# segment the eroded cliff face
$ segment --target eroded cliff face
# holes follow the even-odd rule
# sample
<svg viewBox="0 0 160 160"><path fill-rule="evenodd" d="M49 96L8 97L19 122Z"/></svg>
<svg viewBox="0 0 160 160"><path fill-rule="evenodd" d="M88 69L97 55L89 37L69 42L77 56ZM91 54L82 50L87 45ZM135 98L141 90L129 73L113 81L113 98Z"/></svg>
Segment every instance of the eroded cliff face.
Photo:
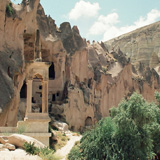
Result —
<svg viewBox="0 0 160 160"><path fill-rule="evenodd" d="M125 58L123 54L114 52L108 53L102 48L103 44L96 43L92 45L88 44L86 50L72 56L72 60L70 65L70 84L68 88L68 102L65 107L64 114L65 112L66 119L72 129L82 131L83 127L95 123L103 117L109 116L109 109L114 106L118 106L123 98L127 98L135 91L141 94L150 102L154 100L154 91L159 89L159 77L157 73L153 70L147 69L144 73L145 78L140 79L138 74L133 74L132 67L133 67L127 58Z"/></svg>
<svg viewBox="0 0 160 160"><path fill-rule="evenodd" d="M158 63L159 65L160 49L160 22L156 22L156 23L143 27L131 32L118 37L113 39L106 42L105 41L105 45L109 51L115 50L113 51L115 51L119 49L130 58L132 63L134 64L141 63L145 64L146 66L155 67Z"/></svg>
<svg viewBox="0 0 160 160"><path fill-rule="evenodd" d="M50 116L58 120L66 121L71 129L77 131L82 131L86 127L90 126L95 123L103 117L109 115L109 109L114 106L117 106L123 98L127 98L135 91L140 93L149 101L154 101L154 91L159 89L159 76L154 70L144 67L143 64L136 67L131 64L129 59L124 56L123 51L120 46L117 50L109 50L115 45L111 44L108 48L102 43L95 43L91 44L87 42L80 36L78 28L75 25L72 29L68 22L62 23L59 29L52 18L46 16L43 9L38 0L28 1L23 0L22 5L16 5L12 4L13 14L9 16L6 13L6 7L10 2L5 0L0 0L1 4L0 9L1 14L0 21L0 90L0 106L2 111L0 114L0 126L12 126L16 125L17 121L23 119L24 117L26 105L25 101L26 83L26 75L25 68L28 61L34 61L34 50L41 50L42 61L51 63L52 64L49 70L49 108ZM156 56L155 54L149 59L144 59L145 63L149 64L150 59L156 63ZM129 55L136 54L137 60L140 59L139 51L135 53L135 48ZM39 40L39 45L37 45L35 41L36 33L40 33ZM127 42L122 41L118 43L122 46L129 45ZM135 33L135 39L139 39L137 35ZM156 45L156 50L158 43L154 42ZM38 94L40 91L40 85L39 87ZM144 54L141 58L145 58Z"/></svg>

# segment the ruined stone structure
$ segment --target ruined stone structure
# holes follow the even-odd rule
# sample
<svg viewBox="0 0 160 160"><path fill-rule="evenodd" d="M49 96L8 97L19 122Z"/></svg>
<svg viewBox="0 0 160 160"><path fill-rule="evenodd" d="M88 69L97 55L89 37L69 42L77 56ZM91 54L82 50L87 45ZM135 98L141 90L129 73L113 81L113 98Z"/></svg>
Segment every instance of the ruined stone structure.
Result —
<svg viewBox="0 0 160 160"><path fill-rule="evenodd" d="M47 125L49 119L46 113L48 111L51 118L69 123L69 128L75 131L83 131L84 127L89 127L97 122L101 118L109 115L109 109L114 106L117 106L123 98L127 98L135 91L141 94L149 101L154 101L154 92L160 88L159 76L154 68L158 65L159 50L160 46L158 40L160 22L147 27L126 37L103 43L95 43L91 44L81 37L78 28L75 26L71 27L68 22L62 23L58 29L54 20L50 17L46 16L39 0L33 0L26 3L26 0L23 0L22 4L16 5L13 4L13 15L6 14L6 7L9 1L1 0L0 11L0 41L0 111L0 126L16 126L18 121L22 121L25 117L25 123L28 123L35 118L41 117ZM29 99L26 101L28 88ZM48 102L43 99L48 97ZM48 92L46 88L48 81ZM45 133L47 132L47 128L45 128ZM40 133L39 129L36 134ZM154 37L152 40L152 34Z"/></svg>
<svg viewBox="0 0 160 160"><path fill-rule="evenodd" d="M50 118L48 114L48 91L49 69L50 63L48 62L42 62L40 44L40 36L39 31L38 29L35 38L35 43L33 47L34 49L34 56L33 54L34 60L32 61L26 61L26 81L25 79L27 86L25 92L27 92L26 95L26 109L24 121L18 121L17 126L17 128L10 128L0 127L0 132L9 131L9 133L17 132L18 128L23 128L24 126L24 132L23 134L36 138L47 146L49 146L49 138L51 135L49 132L48 134ZM42 91L40 92L39 97L36 97L36 92L34 95L33 89L37 88L35 87L37 83L38 83L42 84L40 86ZM32 103L33 100L36 103Z"/></svg>
<svg viewBox="0 0 160 160"><path fill-rule="evenodd" d="M31 136L37 139L42 142L48 146L49 146L49 137L51 136L48 132L49 128L48 128L50 120L48 113L48 84L49 74L48 74L50 63L44 62L42 62L40 44L40 35L39 30L37 30L34 48L35 48L34 57L34 61L26 62L26 73L27 93L26 112L25 116L24 121L18 122L18 126L23 125L27 128L25 132ZM39 87L42 91L43 92L40 92L39 98L34 97L33 94L33 89L37 83L37 82L41 84ZM33 100L36 103L32 103ZM36 132L39 135L35 135Z"/></svg>

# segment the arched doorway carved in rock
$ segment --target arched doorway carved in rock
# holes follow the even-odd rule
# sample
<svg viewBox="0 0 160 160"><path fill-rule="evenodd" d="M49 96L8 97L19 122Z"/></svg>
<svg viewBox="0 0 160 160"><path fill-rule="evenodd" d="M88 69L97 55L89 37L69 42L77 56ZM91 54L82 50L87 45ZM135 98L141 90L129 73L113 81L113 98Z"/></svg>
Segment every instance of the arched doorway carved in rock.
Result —
<svg viewBox="0 0 160 160"><path fill-rule="evenodd" d="M25 116L26 109L26 105L27 93L27 87L25 79L24 81L20 91L20 100L19 105L18 112L17 116L18 120L23 120Z"/></svg>
<svg viewBox="0 0 160 160"><path fill-rule="evenodd" d="M85 126L87 127L92 126L92 118L88 116L85 121Z"/></svg>

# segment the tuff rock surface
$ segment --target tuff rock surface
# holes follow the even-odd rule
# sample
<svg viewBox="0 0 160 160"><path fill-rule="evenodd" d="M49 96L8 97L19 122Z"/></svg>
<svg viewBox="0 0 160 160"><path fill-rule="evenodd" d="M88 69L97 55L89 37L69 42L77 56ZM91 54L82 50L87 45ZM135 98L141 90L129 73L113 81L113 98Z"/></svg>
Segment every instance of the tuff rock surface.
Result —
<svg viewBox="0 0 160 160"><path fill-rule="evenodd" d="M77 131L82 131L85 126L90 126L103 117L109 115L109 109L114 106L117 106L123 98L127 98L135 91L140 93L149 101L154 101L154 92L159 89L159 76L156 71L151 68L158 64L157 55L159 58L159 23L154 24L145 28L111 41L105 43L95 43L91 44L81 37L77 26L71 27L68 22L62 23L59 29L56 25L54 20L50 17L46 16L39 0L35 0L29 1L23 0L20 5L16 5L12 4L13 13L9 16L6 12L6 6L10 4L8 0L0 0L0 56L0 107L1 111L0 116L0 126L16 126L17 120L24 117L25 107L24 101L19 97L26 77L25 67L27 62L34 59L35 37L35 33L38 29L40 34L42 61L54 63L54 80L49 83L50 92L55 91L57 96L61 95L58 99L50 103L49 108L50 115L57 119L68 123L70 129Z"/></svg>
<svg viewBox="0 0 160 160"><path fill-rule="evenodd" d="M34 142L34 146L38 148L45 148L46 146L44 144L37 140L31 137L19 134L13 134L9 136L0 136L0 143L5 145L6 147L7 148L11 150L15 150L13 148L15 147L11 146L12 145L13 145L19 148L24 148L24 143L29 143L33 144ZM9 146L10 143L11 145Z"/></svg>
<svg viewBox="0 0 160 160"><path fill-rule="evenodd" d="M156 23L143 27L131 32L105 42L105 45L109 51L115 51L120 50L128 57L129 57L132 63L132 64L136 65L140 63L150 67L153 68L157 65L159 64L160 50L160 22L156 22Z"/></svg>

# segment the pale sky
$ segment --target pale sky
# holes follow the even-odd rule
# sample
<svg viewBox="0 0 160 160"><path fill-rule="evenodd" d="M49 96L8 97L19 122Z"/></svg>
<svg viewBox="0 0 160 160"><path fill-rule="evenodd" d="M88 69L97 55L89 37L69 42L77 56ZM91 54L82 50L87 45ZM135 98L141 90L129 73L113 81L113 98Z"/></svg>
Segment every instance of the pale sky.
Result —
<svg viewBox="0 0 160 160"><path fill-rule="evenodd" d="M77 25L80 31L81 36L87 40L104 41L108 40L125 33L129 32L138 28L155 22L160 20L160 0L42 0L40 1L44 9L46 14L51 16L55 21L55 22L59 28L61 23L66 22L70 22L71 26ZM22 0L11 0L15 3L21 3Z"/></svg>

